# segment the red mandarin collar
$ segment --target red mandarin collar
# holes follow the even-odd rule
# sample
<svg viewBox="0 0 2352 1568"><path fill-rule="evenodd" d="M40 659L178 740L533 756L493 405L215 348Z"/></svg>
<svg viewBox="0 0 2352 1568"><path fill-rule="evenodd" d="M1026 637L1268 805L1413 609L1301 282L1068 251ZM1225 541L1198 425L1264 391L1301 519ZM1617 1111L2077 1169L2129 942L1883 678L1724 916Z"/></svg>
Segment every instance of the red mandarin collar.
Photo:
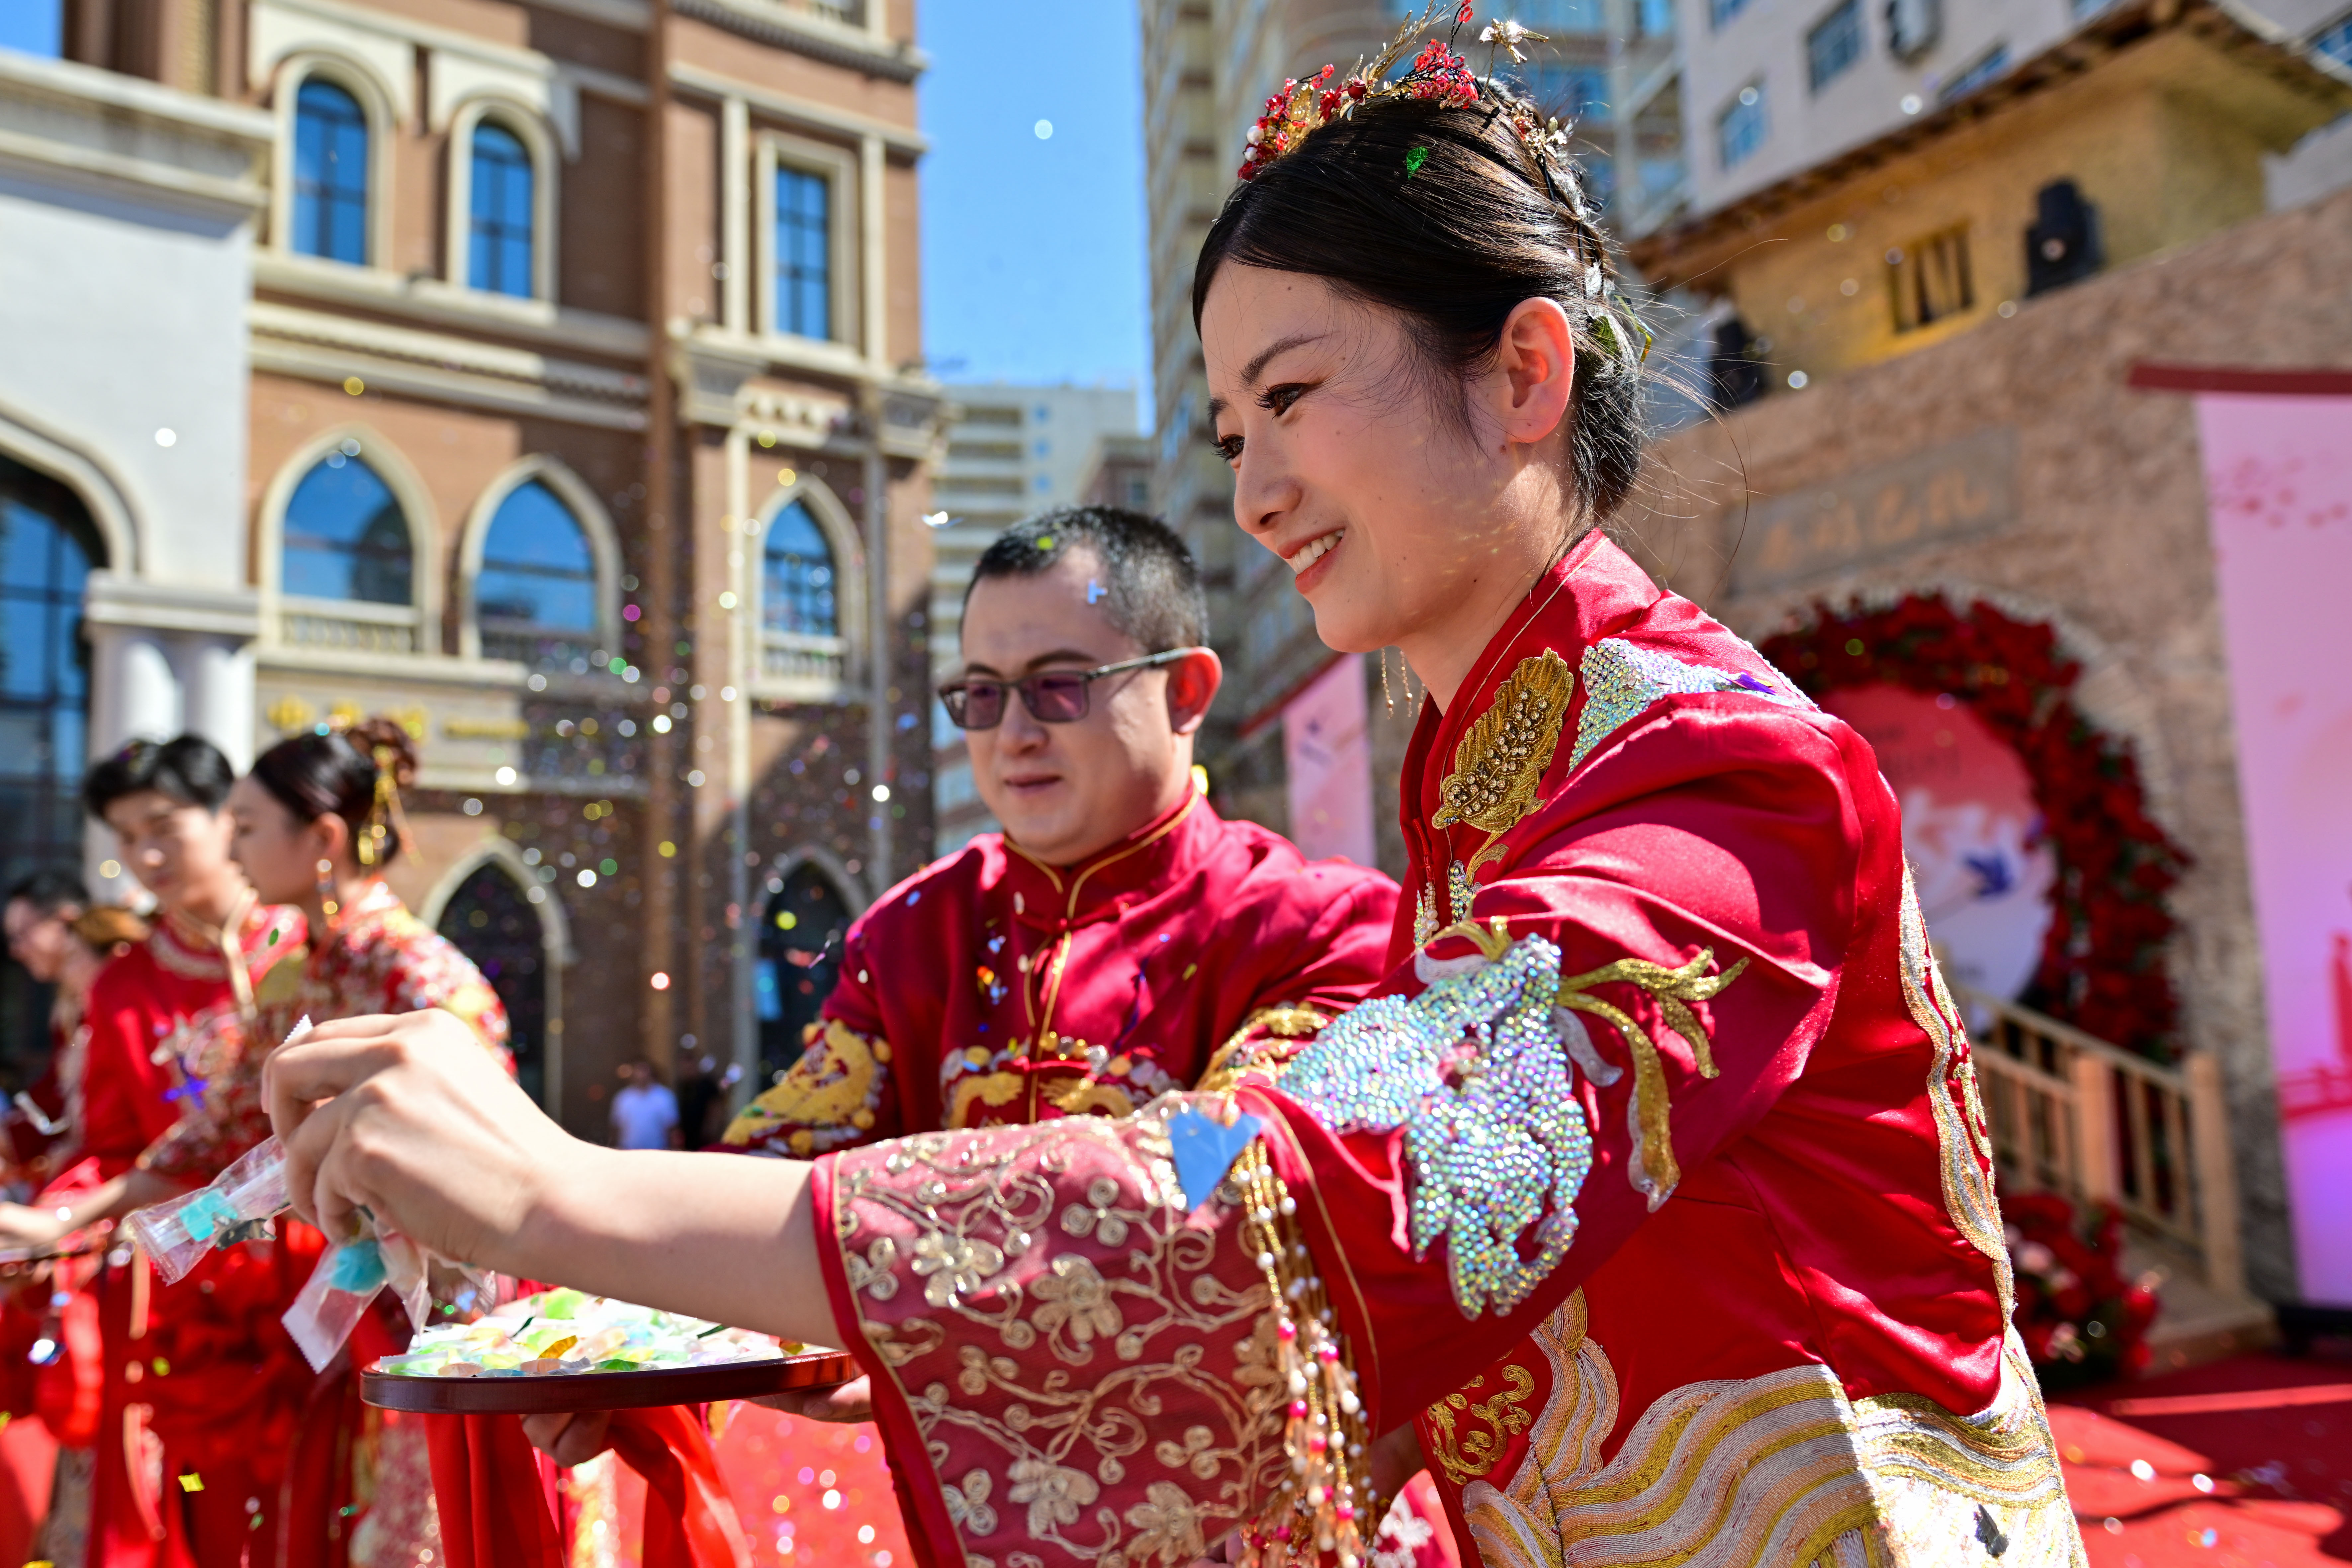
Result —
<svg viewBox="0 0 2352 1568"><path fill-rule="evenodd" d="M1131 835L1074 867L1055 868L1032 858L1007 838L1003 888L1017 898L1016 919L1023 924L1051 935L1119 915L1139 895L1163 883L1198 855L1213 835L1220 819L1197 791L1188 787L1178 805Z"/></svg>
<svg viewBox="0 0 2352 1568"><path fill-rule="evenodd" d="M1589 646L1637 622L1664 595L1637 563L1596 527L1542 574L1486 647L1449 708L1442 712L1425 698L1406 756L1403 777L1413 782L1418 805L1408 804L1403 813L1406 841L1415 847L1416 872L1444 865L1443 834L1428 826L1439 805L1441 787L1465 730L1484 715L1521 660L1550 649L1574 668Z"/></svg>

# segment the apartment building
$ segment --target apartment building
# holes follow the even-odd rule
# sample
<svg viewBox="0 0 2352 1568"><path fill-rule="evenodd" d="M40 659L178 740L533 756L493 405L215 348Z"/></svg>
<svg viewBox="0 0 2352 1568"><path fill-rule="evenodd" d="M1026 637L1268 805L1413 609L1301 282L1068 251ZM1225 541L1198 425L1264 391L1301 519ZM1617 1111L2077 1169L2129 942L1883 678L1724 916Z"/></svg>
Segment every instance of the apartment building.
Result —
<svg viewBox="0 0 2352 1568"><path fill-rule="evenodd" d="M13 230L0 316L43 348L0 362L0 477L10 532L57 540L44 574L11 562L7 590L85 629L97 653L86 688L52 680L31 706L56 742L47 792L66 799L86 754L194 726L241 760L286 734L385 711L406 723L424 758L395 889L484 964L515 1015L525 1081L575 1129L599 1131L614 1065L634 1056L753 1079L789 1061L825 986L824 937L929 851L926 623L929 478L942 397L920 368L915 86L924 68L910 0L68 0L63 60L0 69L0 118L48 137L10 139L11 174L43 184L44 224ZM15 862L86 860L80 837L56 809ZM89 196L93 184L179 211L176 240ZM129 328L160 312L171 328L143 340Z"/></svg>
<svg viewBox="0 0 2352 1568"><path fill-rule="evenodd" d="M1677 0L1685 110L1693 153L1687 163L1690 211L1707 214L1968 97L2116 7L2119 0ZM2352 61L2352 10L2340 0L2252 0L2240 10L2267 25L2277 36ZM2282 171L2273 176L2295 192L2352 175L2352 142L2340 138L2303 156L2324 169Z"/></svg>
<svg viewBox="0 0 2352 1568"><path fill-rule="evenodd" d="M933 482L936 510L930 514L933 554L929 610L932 679L944 681L961 668L960 629L963 596L978 556L1002 530L1048 506L1097 501L1105 445L1137 441L1137 400L1134 389L998 384L951 385L950 424ZM935 851L944 855L998 825L973 791L964 742L936 702L930 708ZM1133 495L1112 504L1132 504Z"/></svg>

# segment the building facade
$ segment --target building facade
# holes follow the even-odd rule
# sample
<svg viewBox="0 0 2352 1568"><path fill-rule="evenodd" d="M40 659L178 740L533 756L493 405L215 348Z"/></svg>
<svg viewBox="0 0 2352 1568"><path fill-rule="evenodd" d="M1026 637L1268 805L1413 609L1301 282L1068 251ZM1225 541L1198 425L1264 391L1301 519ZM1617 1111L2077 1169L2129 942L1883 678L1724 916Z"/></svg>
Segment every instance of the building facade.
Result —
<svg viewBox="0 0 2352 1568"><path fill-rule="evenodd" d="M2286 1086L2297 1063L2274 1053L2321 1026L2265 1011L2265 970L2318 963L2258 927L2242 744L2304 700L2290 691L2252 700L2222 599L2231 493L2189 390L2268 388L2272 420L2343 418L2352 351L2338 314L2313 310L2352 218L2352 192L2269 211L2263 163L2352 110L2352 78L2323 56L2212 0L2123 0L1941 108L1635 243L1634 257L1653 280L1706 290L1742 318L1771 324L1775 393L1660 442L1649 490L1624 526L1654 574L1781 658L1871 741L1900 797L1921 901L1955 979L2000 1002L2050 1012L2189 1076L2210 1070L2205 1146L2150 1128L2126 1096L2116 1144L2172 1162L2166 1191L2232 1194L2203 1240L2242 1258L2245 1282L2268 1301L2344 1300L2345 1255L2318 1268L2308 1188L2296 1219ZM2100 854L2137 855L2152 823L2183 855L2141 898L2148 934L2137 948L2105 919L2077 921ZM1990 1089L2005 1183L2151 1206L2152 1174L2111 1184L2033 1168L2011 1101ZM2039 701L2074 705L2063 741L2035 741L2029 721L2000 728L2003 694L2032 648L2049 648L2056 676ZM2007 1023L1978 1031L1990 1085L2016 1031ZM2085 768L2116 790L2087 808L2066 791ZM2160 1334L2193 1330L2199 1304L2168 1297ZM2325 662L2316 625L2285 630ZM2302 848L2314 860L2336 851L2317 833ZM2337 396L2288 407L2305 384ZM2050 979L2079 962L2081 986Z"/></svg>
<svg viewBox="0 0 2352 1568"><path fill-rule="evenodd" d="M1107 443L1133 442L1136 437L1136 395L1132 389L999 384L959 384L946 389L953 400L944 451L935 473L929 616L932 632L930 672L935 684L961 671L960 628L963 596L979 555L1001 531L1046 507L1093 501ZM944 855L999 826L974 791L964 742L937 702L930 709L935 852Z"/></svg>
<svg viewBox="0 0 2352 1568"><path fill-rule="evenodd" d="M1686 161L1690 211L1707 214L1958 100L2052 47L2116 5L2119 0L1674 0L1678 8L1684 110L1693 153ZM2352 13L2340 0L2254 0L2243 9L2269 23L2283 38L2333 45L2341 58L2352 57ZM2301 165L2276 170L2273 177L2288 189L2310 195L2352 174L2352 139L2339 136L2305 150Z"/></svg>
<svg viewBox="0 0 2352 1568"><path fill-rule="evenodd" d="M922 858L930 843L925 706L928 475L941 400L920 367L913 17L908 3L772 5L761 0L497 0L457 9L382 0L69 0L64 51L130 92L163 93L252 137L249 283L191 316L227 337L209 428L192 418L166 458L194 446L223 474L134 518L136 573L109 562L83 596L92 647L88 747L196 726L241 759L288 733L383 711L417 737L423 773L406 805L416 853L394 867L394 887L490 970L516 1016L526 1079L568 1123L599 1131L614 1067L633 1056L739 1081L780 1069L824 991L824 936ZM117 468L126 437L51 397L60 446ZM85 336L101 376L136 383L156 357L106 342L91 310L57 326ZM7 456L81 494L92 487L46 450L0 430Z"/></svg>

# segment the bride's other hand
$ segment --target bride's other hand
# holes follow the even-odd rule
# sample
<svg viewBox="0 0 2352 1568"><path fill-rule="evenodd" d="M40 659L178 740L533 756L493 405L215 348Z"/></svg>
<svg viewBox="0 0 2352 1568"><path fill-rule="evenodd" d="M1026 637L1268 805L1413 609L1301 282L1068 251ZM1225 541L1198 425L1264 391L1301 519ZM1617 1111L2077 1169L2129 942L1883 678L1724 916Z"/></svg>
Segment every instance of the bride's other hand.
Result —
<svg viewBox="0 0 2352 1568"><path fill-rule="evenodd" d="M289 1196L297 1214L339 1241L356 1235L355 1211L364 1206L379 1223L437 1254L496 1268L547 1192L560 1190L577 1144L542 1113L461 1021L445 1011L431 1009L407 1015L331 1020L273 1054L265 1067L265 1085L274 1126L287 1152Z"/></svg>

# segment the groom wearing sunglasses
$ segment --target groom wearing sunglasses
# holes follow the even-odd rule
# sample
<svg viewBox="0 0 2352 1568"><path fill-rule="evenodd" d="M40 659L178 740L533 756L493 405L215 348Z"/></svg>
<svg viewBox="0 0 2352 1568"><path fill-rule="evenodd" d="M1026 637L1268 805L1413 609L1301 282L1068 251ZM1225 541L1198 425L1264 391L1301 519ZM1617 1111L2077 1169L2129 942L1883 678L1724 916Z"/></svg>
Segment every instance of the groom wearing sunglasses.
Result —
<svg viewBox="0 0 2352 1568"><path fill-rule="evenodd" d="M1193 783L1193 742L1222 680L1195 566L1183 543L1158 521L1113 508L1050 510L1001 534L978 560L961 620L962 674L940 690L949 717L965 732L977 791L1003 826L897 887L850 928L836 987L802 1060L730 1127L726 1142L801 1157L900 1133L1089 1114L1126 1115L1165 1089L1192 1086L1234 1037L1312 1031L1305 1012L1345 1008L1382 975L1397 892L1386 876L1343 861L1313 862L1265 827L1220 818Z"/></svg>

